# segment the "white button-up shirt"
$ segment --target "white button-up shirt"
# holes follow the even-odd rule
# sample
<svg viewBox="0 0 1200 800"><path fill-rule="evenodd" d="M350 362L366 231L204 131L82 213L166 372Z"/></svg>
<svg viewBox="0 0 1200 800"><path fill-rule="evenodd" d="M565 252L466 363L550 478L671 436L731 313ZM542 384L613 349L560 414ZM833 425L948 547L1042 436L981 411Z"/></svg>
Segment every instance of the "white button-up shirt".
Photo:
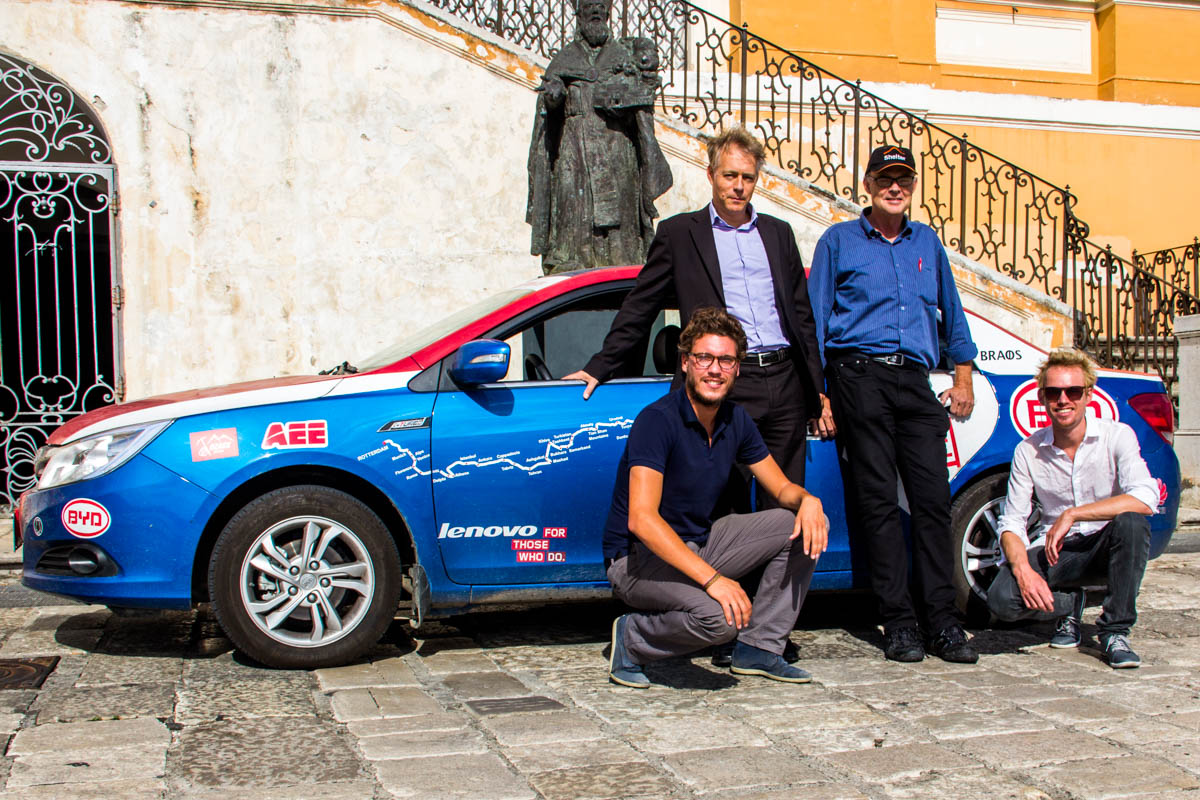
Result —
<svg viewBox="0 0 1200 800"><path fill-rule="evenodd" d="M1020 537L1028 549L1031 541L1042 537L1067 508L1086 504L1124 494L1129 494L1149 507L1152 513L1157 510L1159 495L1158 485L1142 459L1136 435L1131 428L1123 423L1087 417L1086 432L1073 460L1053 443L1053 427L1048 426L1035 432L1017 446L1012 462L1005 511L998 524L998 532L1008 531ZM1078 521L1067 534L1093 535L1106 525L1108 521ZM1034 496L1041 505L1042 514L1038 525L1031 535L1027 528Z"/></svg>

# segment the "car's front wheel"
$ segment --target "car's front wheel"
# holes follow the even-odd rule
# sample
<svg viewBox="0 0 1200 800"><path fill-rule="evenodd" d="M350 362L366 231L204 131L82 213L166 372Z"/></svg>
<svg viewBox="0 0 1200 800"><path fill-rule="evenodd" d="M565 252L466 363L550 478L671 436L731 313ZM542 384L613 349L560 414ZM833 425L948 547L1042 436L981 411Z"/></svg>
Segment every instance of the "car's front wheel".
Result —
<svg viewBox="0 0 1200 800"><path fill-rule="evenodd" d="M361 655L378 641L394 617L399 598L401 565L395 544L381 520L367 506L344 492L318 485L300 485L272 491L252 501L235 514L219 536L210 562L209 587L217 619L235 646L259 662L276 667L309 669L342 664Z"/></svg>

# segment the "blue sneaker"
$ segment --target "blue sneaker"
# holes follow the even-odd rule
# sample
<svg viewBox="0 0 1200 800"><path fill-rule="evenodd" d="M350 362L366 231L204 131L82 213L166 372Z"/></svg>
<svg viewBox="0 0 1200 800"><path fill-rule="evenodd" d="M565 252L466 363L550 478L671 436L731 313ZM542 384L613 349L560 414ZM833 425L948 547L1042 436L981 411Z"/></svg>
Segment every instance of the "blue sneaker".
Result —
<svg viewBox="0 0 1200 800"><path fill-rule="evenodd" d="M757 675L775 680L792 683L807 683L812 681L811 673L789 664L779 655L738 641L732 655L731 671L736 674Z"/></svg>
<svg viewBox="0 0 1200 800"><path fill-rule="evenodd" d="M1075 593L1072 612L1068 615L1061 617L1057 620L1055 632L1049 642L1051 648L1065 649L1078 647L1081 642L1081 622L1084 600L1084 593L1082 589Z"/></svg>
<svg viewBox="0 0 1200 800"><path fill-rule="evenodd" d="M1119 634L1101 634L1100 641L1105 661L1114 669L1133 668L1139 667L1141 663L1140 657L1132 650L1127 636Z"/></svg>
<svg viewBox="0 0 1200 800"><path fill-rule="evenodd" d="M612 639L610 653L610 681L627 687L643 689L650 687L650 682L644 673L642 667L631 659L624 644L624 637L625 625L629 615L621 615L614 620L612 631Z"/></svg>

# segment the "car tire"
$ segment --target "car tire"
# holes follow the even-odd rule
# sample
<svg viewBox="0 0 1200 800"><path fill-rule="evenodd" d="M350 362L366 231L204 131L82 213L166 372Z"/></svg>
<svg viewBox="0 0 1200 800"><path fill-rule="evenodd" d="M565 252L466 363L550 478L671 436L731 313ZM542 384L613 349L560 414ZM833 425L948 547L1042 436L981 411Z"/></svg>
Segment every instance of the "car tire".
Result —
<svg viewBox="0 0 1200 800"><path fill-rule="evenodd" d="M954 569L953 578L957 594L957 604L969 624L986 624L989 616L986 600L988 588L1000 568L1001 554L997 524L1004 507L1008 477L1006 472L987 476L969 487L954 499L951 509L951 528L954 547Z"/></svg>
<svg viewBox="0 0 1200 800"><path fill-rule="evenodd" d="M395 543L380 518L360 501L343 492L320 485L296 485L262 495L239 510L221 532L209 563L209 588L217 620L235 646L256 661L272 667L313 669L337 665L353 660L375 645L393 620L400 595L401 564Z"/></svg>

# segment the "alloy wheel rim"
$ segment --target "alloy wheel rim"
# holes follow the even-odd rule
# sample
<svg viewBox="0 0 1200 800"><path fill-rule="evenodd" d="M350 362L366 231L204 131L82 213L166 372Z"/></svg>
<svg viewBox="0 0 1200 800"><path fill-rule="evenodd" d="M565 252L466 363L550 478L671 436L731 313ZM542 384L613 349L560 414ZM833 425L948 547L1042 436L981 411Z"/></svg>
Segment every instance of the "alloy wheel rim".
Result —
<svg viewBox="0 0 1200 800"><path fill-rule="evenodd" d="M1002 560L1002 551L1000 546L998 524L1005 508L1005 498L1001 497L992 500L980 507L968 521L960 552L960 564L968 585L973 593L981 599L986 600L987 590L998 571Z"/></svg>
<svg viewBox="0 0 1200 800"><path fill-rule="evenodd" d="M255 627L275 641L293 647L313 648L330 644L346 636L360 624L370 606L375 587L375 575L370 555L358 535L334 520L317 516L300 516L283 520L261 533L250 546L242 563L239 579L240 599Z"/></svg>

